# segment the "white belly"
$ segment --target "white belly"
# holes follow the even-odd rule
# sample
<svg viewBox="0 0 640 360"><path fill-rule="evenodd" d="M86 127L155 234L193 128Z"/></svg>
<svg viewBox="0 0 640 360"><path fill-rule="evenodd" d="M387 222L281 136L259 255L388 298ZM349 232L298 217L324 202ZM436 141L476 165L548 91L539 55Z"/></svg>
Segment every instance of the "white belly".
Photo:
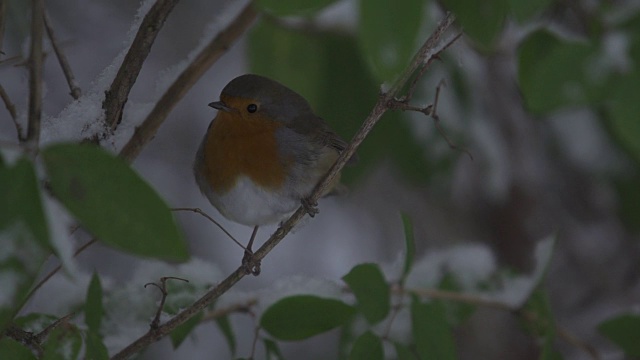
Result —
<svg viewBox="0 0 640 360"><path fill-rule="evenodd" d="M211 202L223 216L233 221L250 226L263 225L276 223L282 221L300 205L300 202L291 198L277 193L269 192L258 186L246 176L241 176L237 181L236 185L229 191L223 195L217 194L211 191L205 191L205 194Z"/></svg>

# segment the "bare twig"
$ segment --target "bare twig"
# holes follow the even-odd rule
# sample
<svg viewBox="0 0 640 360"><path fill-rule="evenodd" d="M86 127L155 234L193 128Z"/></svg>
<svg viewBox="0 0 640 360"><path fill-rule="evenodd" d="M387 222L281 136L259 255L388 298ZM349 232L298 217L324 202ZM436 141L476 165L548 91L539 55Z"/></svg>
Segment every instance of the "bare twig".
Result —
<svg viewBox="0 0 640 360"><path fill-rule="evenodd" d="M62 265L58 265L53 269L34 286L24 298L23 303L16 309L16 314L20 312L20 311L37 290L38 290L52 277L59 271L62 269ZM86 249L98 241L98 239L94 237L89 241L80 247L75 251L73 256L76 257Z"/></svg>
<svg viewBox="0 0 640 360"><path fill-rule="evenodd" d="M71 313L59 319L58 319L41 331L37 334L35 336L35 340L40 344L42 344L46 339L50 333L52 331L59 326L66 323L76 314L72 313Z"/></svg>
<svg viewBox="0 0 640 360"><path fill-rule="evenodd" d="M45 11L44 18L44 24L50 41L66 79L69 87L71 96L75 99L78 99L81 95L81 90L74 76L66 56L60 47L59 42L51 26L51 23L48 15Z"/></svg>
<svg viewBox="0 0 640 360"><path fill-rule="evenodd" d="M230 24L227 28L221 31L195 58L183 71L174 82L166 91L140 126L136 128L132 137L120 152L120 156L130 162L139 154L142 149L155 135L158 129L173 108L186 93L205 72L229 49L232 44L255 20L257 13L250 2Z"/></svg>
<svg viewBox="0 0 640 360"><path fill-rule="evenodd" d="M102 107L105 111L105 122L112 130L116 129L122 118L122 111L143 64L148 55L156 37L169 14L179 0L157 0L145 16L135 37L127 53L109 90L106 91L106 95Z"/></svg>
<svg viewBox="0 0 640 360"><path fill-rule="evenodd" d="M220 229L232 240L239 246L246 251L248 251L246 247L231 235L220 223L215 220L210 216L199 208L172 208L171 211L189 211L197 213L206 218L210 221Z"/></svg>
<svg viewBox="0 0 640 360"><path fill-rule="evenodd" d="M38 359L42 357L44 352L42 345L45 341L50 333L52 331L59 326L68 322L75 314L71 313L53 322L37 334L33 334L32 332L26 331L14 325L10 325L5 331L3 335L13 339L31 349L38 355Z"/></svg>
<svg viewBox="0 0 640 360"><path fill-rule="evenodd" d="M18 122L16 110L15 106L9 97L4 88L0 84L0 95L6 108L10 115L13 123L16 129L18 139L21 143L24 139L23 136L22 127Z"/></svg>
<svg viewBox="0 0 640 360"><path fill-rule="evenodd" d="M40 136L40 127L42 107L42 81L43 59L42 41L43 35L44 0L32 0L31 39L31 45L29 61L29 110L28 125L26 141L33 149L37 149Z"/></svg>
<svg viewBox="0 0 640 360"><path fill-rule="evenodd" d="M389 91L380 95L371 112L346 148L340 155L335 163L324 178L314 189L308 199L310 203L317 201L336 177L374 126L388 109L386 104L399 95L399 91L404 87L410 77L431 55L437 47L443 35L453 22L455 17L451 14L448 15L440 22L432 35L427 39L403 74ZM247 274L245 267L241 265L225 279L188 307L154 331L145 334L113 356L112 360L127 358L168 334L174 329L211 304ZM262 260L291 230L308 212L302 204L252 256L257 261Z"/></svg>
<svg viewBox="0 0 640 360"><path fill-rule="evenodd" d="M151 332L158 328L160 322L160 318L168 293L166 286L166 281L171 279L172 280L180 280L188 283L189 281L185 279L176 277L160 277L160 284L154 283L148 283L144 285L144 289L145 288L150 285L153 285L161 291L162 295L160 303L153 321L150 324Z"/></svg>
<svg viewBox="0 0 640 360"><path fill-rule="evenodd" d="M234 313L245 313L250 311L251 307L258 303L256 298L252 298L242 303L234 304L227 307L216 309L205 313L201 321L208 321L215 320L221 317Z"/></svg>

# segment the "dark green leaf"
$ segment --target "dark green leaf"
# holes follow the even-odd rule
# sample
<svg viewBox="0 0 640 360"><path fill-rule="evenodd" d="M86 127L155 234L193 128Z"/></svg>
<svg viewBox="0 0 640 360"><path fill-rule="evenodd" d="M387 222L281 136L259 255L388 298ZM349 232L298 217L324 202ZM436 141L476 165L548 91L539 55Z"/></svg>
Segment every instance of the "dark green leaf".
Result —
<svg viewBox="0 0 640 360"><path fill-rule="evenodd" d="M103 294L100 280L98 275L94 272L88 288L86 301L84 310L85 316L85 322L91 332L100 333L100 329L102 318L104 314L103 304L102 302Z"/></svg>
<svg viewBox="0 0 640 360"><path fill-rule="evenodd" d="M266 355L266 359L271 359L276 358L274 359L284 360L284 358L276 342L269 339L263 339L263 341L265 348Z"/></svg>
<svg viewBox="0 0 640 360"><path fill-rule="evenodd" d="M423 9L425 4L424 0L405 0L401 2L395 2L384 0L367 0L360 2L360 17L358 23L359 27L358 37L365 55L376 77L379 82L390 82L406 68L417 47L417 36L422 20L425 16Z"/></svg>
<svg viewBox="0 0 640 360"><path fill-rule="evenodd" d="M419 360L413 352L405 345L398 343L394 343L394 347L396 352L396 356L398 360Z"/></svg>
<svg viewBox="0 0 640 360"><path fill-rule="evenodd" d="M525 327L535 335L543 338L549 335L552 339L555 335L555 323L553 315L551 311L547 294L542 289L538 288L530 297L524 307L525 310L535 315L533 320L527 319L525 320Z"/></svg>
<svg viewBox="0 0 640 360"><path fill-rule="evenodd" d="M504 26L506 16L508 12L508 0L485 0L481 1L473 0L443 0L442 4L456 15L457 20L463 29L465 34L472 39L483 49L487 50L491 48L502 31Z"/></svg>
<svg viewBox="0 0 640 360"><path fill-rule="evenodd" d="M259 8L274 15L280 16L299 15L310 15L338 0L256 0L255 3Z"/></svg>
<svg viewBox="0 0 640 360"><path fill-rule="evenodd" d="M35 360L37 359L31 351L31 350L26 347L18 342L12 339L5 336L5 337L0 338L0 359L23 360Z"/></svg>
<svg viewBox="0 0 640 360"><path fill-rule="evenodd" d="M43 210L37 178L31 162L23 158L18 160L13 166L3 164L0 168L0 247L2 251L2 258L0 262L0 277L8 279L7 284L2 290L4 300L0 306L0 333L4 330L13 316L16 308L20 307L24 301L46 257L51 253L47 224Z"/></svg>
<svg viewBox="0 0 640 360"><path fill-rule="evenodd" d="M42 154L54 194L77 219L91 232L106 244L137 255L161 258L174 261L185 261L188 257L187 247L166 204L148 184L143 180L122 160L95 146L74 144L57 144L44 149Z"/></svg>
<svg viewBox="0 0 640 360"><path fill-rule="evenodd" d="M342 278L349 286L356 298L358 310L362 313L369 323L373 324L377 323L385 318L389 312L390 308L390 293L389 286L386 282L384 276L376 264L371 263L356 265L349 273Z"/></svg>
<svg viewBox="0 0 640 360"><path fill-rule="evenodd" d="M299 340L308 338L330 330L343 324L349 321L351 316L355 313L355 309L339 300L323 298L309 295L297 295L284 298L270 306L263 314L260 320L260 325L275 338L282 340Z"/></svg>
<svg viewBox="0 0 640 360"><path fill-rule="evenodd" d="M203 316L202 311L179 326L174 330L170 334L172 345L174 349L177 349L181 344L187 337L195 328L201 321Z"/></svg>
<svg viewBox="0 0 640 360"><path fill-rule="evenodd" d="M640 232L640 191L638 191L638 184L640 184L640 173L627 177L629 178L620 179L614 182L617 194L618 208L618 213L620 217L624 222L632 231Z"/></svg>
<svg viewBox="0 0 640 360"><path fill-rule="evenodd" d="M411 219L407 213L401 213L401 216L403 224L405 243L405 257L403 270L402 277L402 281L404 284L404 281L410 272L412 268L415 256L415 243L413 225Z"/></svg>
<svg viewBox="0 0 640 360"><path fill-rule="evenodd" d="M379 337L372 333L373 332L368 331L363 334L357 338L354 344L350 354L348 358L350 360L384 360L384 355L383 346L381 341Z"/></svg>
<svg viewBox="0 0 640 360"><path fill-rule="evenodd" d="M109 359L107 348L105 346L100 335L94 332L89 331L85 336L86 358L90 360L105 360Z"/></svg>
<svg viewBox="0 0 640 360"><path fill-rule="evenodd" d="M412 330L416 345L417 353L421 359L437 359L441 360L456 359L455 345L451 330L446 319L446 310L442 303L438 301L433 301L426 303L421 303L418 297L413 295L411 305Z"/></svg>
<svg viewBox="0 0 640 360"><path fill-rule="evenodd" d="M228 343L232 357L236 352L236 342L234 333L229 320L228 316L224 316L216 319L216 323L220 329Z"/></svg>
<svg viewBox="0 0 640 360"><path fill-rule="evenodd" d="M604 321L598 325L598 331L621 348L628 356L640 357L640 315L632 314L623 314Z"/></svg>
<svg viewBox="0 0 640 360"><path fill-rule="evenodd" d="M596 53L594 47L586 43L566 41L558 38L546 30L540 30L529 35L523 42L518 51L519 71L518 78L528 109L534 113L545 113L564 106L584 104L597 100L601 97L600 92L604 81L598 82L594 80L589 67Z"/></svg>

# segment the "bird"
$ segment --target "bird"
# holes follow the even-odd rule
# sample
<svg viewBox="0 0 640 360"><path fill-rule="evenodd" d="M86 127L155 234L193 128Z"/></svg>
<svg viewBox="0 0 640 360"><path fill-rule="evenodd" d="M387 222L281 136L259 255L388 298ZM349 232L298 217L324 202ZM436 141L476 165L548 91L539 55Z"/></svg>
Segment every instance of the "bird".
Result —
<svg viewBox="0 0 640 360"><path fill-rule="evenodd" d="M202 193L222 216L234 222L254 227L243 258L247 271L257 275L260 271L260 264L251 261L253 243L259 227L283 221L302 204L311 217L318 211L308 200L309 195L347 146L347 142L331 129L325 120L315 114L307 100L295 91L272 79L254 74L245 74L232 79L222 90L218 100L207 105L219 111L209 125L196 154L193 169L196 182ZM339 175L321 196L325 196L343 190ZM347 163L354 164L355 157Z"/></svg>

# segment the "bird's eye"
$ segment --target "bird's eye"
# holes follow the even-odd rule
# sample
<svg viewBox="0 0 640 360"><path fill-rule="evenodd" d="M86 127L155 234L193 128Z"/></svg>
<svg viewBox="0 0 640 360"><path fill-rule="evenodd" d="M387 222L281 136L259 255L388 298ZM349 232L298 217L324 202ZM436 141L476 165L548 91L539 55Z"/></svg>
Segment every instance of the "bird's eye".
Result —
<svg viewBox="0 0 640 360"><path fill-rule="evenodd" d="M253 113L257 111L258 107L257 105L252 103L247 106L247 110L249 113Z"/></svg>

